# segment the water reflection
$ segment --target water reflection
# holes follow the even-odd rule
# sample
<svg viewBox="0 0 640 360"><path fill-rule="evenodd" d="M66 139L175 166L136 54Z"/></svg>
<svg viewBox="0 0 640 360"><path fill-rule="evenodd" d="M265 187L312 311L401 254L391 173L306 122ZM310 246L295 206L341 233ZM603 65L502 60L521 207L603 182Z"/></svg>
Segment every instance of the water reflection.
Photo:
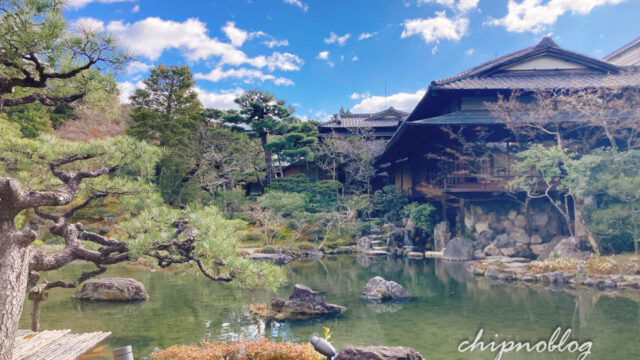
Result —
<svg viewBox="0 0 640 360"><path fill-rule="evenodd" d="M42 324L44 329L69 328L75 331L109 330L114 333L106 342L112 348L133 344L136 358L143 358L156 347L165 347L174 344L198 344L202 339L234 341L243 338L265 337L281 341L307 341L313 335L322 334L322 326L331 328L332 340L338 349L348 344L410 346L433 359L491 359L496 355L456 352L459 342L475 335L479 328L485 329L485 333L533 341L548 338L556 327L572 328L574 338L594 340L593 359L616 358L635 359L640 351L636 335L640 329L639 304L634 299L588 290L551 291L547 288L519 283L504 284L470 276L464 269L464 263L399 258L327 257L320 260L293 263L288 266L291 284L277 293L257 290L250 291L208 281L201 276L154 273L145 270L116 267L108 272L107 276L133 277L142 280L151 295L149 302L126 304L87 303L71 300L72 291L54 291L43 307ZM268 302L274 296L287 297L294 283L302 283L323 293L329 302L346 306L348 310L339 318L292 323L266 322L252 318L248 311L249 303ZM359 298L367 280L378 275L402 284L415 299L406 303L368 304ZM536 355L510 354L508 359L576 359L570 354ZM59 275L72 276L83 270L82 265L65 269ZM21 327L28 326L29 320L26 313L21 320Z"/></svg>

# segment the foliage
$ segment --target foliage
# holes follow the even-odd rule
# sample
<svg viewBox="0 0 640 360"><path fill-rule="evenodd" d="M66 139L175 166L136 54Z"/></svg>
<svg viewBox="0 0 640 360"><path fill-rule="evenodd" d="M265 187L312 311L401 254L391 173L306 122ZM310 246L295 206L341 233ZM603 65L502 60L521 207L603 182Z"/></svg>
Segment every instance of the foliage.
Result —
<svg viewBox="0 0 640 360"><path fill-rule="evenodd" d="M242 190L227 190L225 191L216 191L214 194L214 203L220 210L225 212L229 218L233 218L245 206L249 199L245 196L245 192Z"/></svg>
<svg viewBox="0 0 640 360"><path fill-rule="evenodd" d="M386 219L390 221L400 221L403 217L403 210L408 201L408 194L402 189L394 185L389 185L380 190L376 191L371 198L371 202L375 211L381 214Z"/></svg>
<svg viewBox="0 0 640 360"><path fill-rule="evenodd" d="M434 213L436 209L432 204L428 203L421 204L414 202L404 206L403 213L410 218L415 225L430 232L432 231L436 223L435 215Z"/></svg>
<svg viewBox="0 0 640 360"><path fill-rule="evenodd" d="M342 186L338 181L332 180L314 180L303 174L297 174L287 177L275 179L271 184L269 188L272 190L276 190L284 192L291 192L305 195L306 211L311 212L328 211L337 205L338 199L338 191Z"/></svg>
<svg viewBox="0 0 640 360"><path fill-rule="evenodd" d="M221 274L235 275L234 283L245 287L265 287L274 288L282 284L285 278L282 270L278 267L244 258L237 253L236 247L238 240L238 233L246 227L246 223L240 220L227 220L219 210L213 207L179 210L164 206L160 206L146 210L138 216L125 223L119 224L118 229L129 240L130 257L136 260L139 256L152 256L158 244L169 243L173 240L175 232L173 224L179 221L184 221L197 231L194 244L198 256L209 269L215 269Z"/></svg>
<svg viewBox="0 0 640 360"><path fill-rule="evenodd" d="M268 191L258 199L258 203L263 207L271 210L283 216L285 216L304 211L305 207L305 198L302 194L294 193L287 193L279 191Z"/></svg>
<svg viewBox="0 0 640 360"><path fill-rule="evenodd" d="M95 93L105 93L118 94L113 79L98 72L117 71L123 68L130 58L110 35L100 32L96 29L78 24L68 27L63 16L64 2L57 0L16 0L14 1L3 1L0 10L0 47L3 61L0 65L0 103L3 107L23 105L38 102L47 106L54 106L75 101L81 98L89 98Z"/></svg>
<svg viewBox="0 0 640 360"><path fill-rule="evenodd" d="M138 89L131 97L132 107L132 123L127 132L131 136L163 146L174 146L185 143L197 130L202 121L201 116L201 105L193 88L195 82L188 66L166 66L161 64L152 70L147 78L143 82L146 88Z"/></svg>
<svg viewBox="0 0 640 360"><path fill-rule="evenodd" d="M163 350L157 350L151 354L151 360L202 360L217 359L250 360L323 360L324 358L314 350L310 344L297 344L285 342L271 342L265 338L253 340L244 340L232 343L218 342L204 342L199 346L175 345Z"/></svg>
<svg viewBox="0 0 640 360"><path fill-rule="evenodd" d="M282 120L278 127L277 133L281 134L267 144L268 149L277 156L278 161L282 164L283 161L289 164L293 164L301 162L307 162L313 160L312 154L313 148L317 142L317 137L318 133L317 126L311 122L304 122L297 118L293 117L289 117Z"/></svg>
<svg viewBox="0 0 640 360"><path fill-rule="evenodd" d="M223 117L225 122L232 124L239 125L243 124L249 126L252 134L259 138L264 152L264 156L266 171L266 184L270 183L275 177L272 154L271 150L268 146L269 140L269 135L277 134L281 127L282 121L290 116L293 110L286 107L284 100L276 100L272 94L261 90L249 90L234 101L240 106L240 111L231 110Z"/></svg>
<svg viewBox="0 0 640 360"><path fill-rule="evenodd" d="M367 194L362 194L360 195L354 195L348 198L346 201L347 206L359 217L365 219L369 219L372 209L371 196Z"/></svg>

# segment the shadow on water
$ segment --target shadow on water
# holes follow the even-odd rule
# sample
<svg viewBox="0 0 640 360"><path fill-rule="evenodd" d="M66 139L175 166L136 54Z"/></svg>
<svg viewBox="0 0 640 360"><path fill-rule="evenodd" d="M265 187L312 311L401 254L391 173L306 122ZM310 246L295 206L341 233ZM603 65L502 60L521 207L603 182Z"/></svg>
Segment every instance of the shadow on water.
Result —
<svg viewBox="0 0 640 360"><path fill-rule="evenodd" d="M71 299L72 290L52 291L42 310L42 328L47 329L69 328L75 331L108 330L114 334L106 341L109 349L93 359L110 359L110 349L126 345L134 346L136 359L144 359L155 348L178 344L198 344L202 339L231 341L243 338L267 337L274 340L304 342L315 334L321 335L323 325L330 328L334 345L339 349L346 345L384 345L413 347L430 359L494 359L495 353L458 353L459 342L473 338L480 328L484 329L486 339L496 334L502 339L533 341L548 339L557 327L573 329L572 339L593 341L591 359L637 359L640 349L637 338L640 328L640 304L630 299L587 290L556 291L517 284L500 284L472 276L465 271L464 264L429 259L423 260L352 257L330 257L315 261L295 262L288 266L291 283L276 293L260 290L243 290L224 284L217 284L197 275L156 273L116 265L105 276L132 277L143 282L151 296L148 302L118 304L81 302ZM252 318L248 311L248 305L256 302L267 302L274 296L287 297L294 283L302 283L324 294L329 302L346 306L348 310L341 317L292 323L268 323ZM369 278L377 275L402 284L415 298L409 302L385 304L368 304L358 298ZM503 359L576 359L578 354L537 354L519 353L506 355ZM67 267L51 277L71 278L83 270L83 265ZM21 328L29 325L28 310L21 320Z"/></svg>

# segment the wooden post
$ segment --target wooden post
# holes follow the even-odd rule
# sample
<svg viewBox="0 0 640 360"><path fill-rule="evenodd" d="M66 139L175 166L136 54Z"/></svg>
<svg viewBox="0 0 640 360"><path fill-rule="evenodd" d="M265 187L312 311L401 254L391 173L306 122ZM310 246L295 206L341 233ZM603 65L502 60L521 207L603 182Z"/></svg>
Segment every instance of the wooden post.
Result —
<svg viewBox="0 0 640 360"><path fill-rule="evenodd" d="M133 354L131 346L127 346L113 350L113 354L114 360L134 360Z"/></svg>

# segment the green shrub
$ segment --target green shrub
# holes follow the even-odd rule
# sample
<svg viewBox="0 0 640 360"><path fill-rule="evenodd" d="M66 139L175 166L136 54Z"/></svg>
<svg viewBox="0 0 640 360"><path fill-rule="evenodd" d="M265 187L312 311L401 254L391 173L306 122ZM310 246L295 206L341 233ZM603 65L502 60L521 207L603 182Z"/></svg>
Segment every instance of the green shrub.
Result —
<svg viewBox="0 0 640 360"><path fill-rule="evenodd" d="M403 212L405 216L409 217L416 226L431 232L436 224L435 214L434 213L436 209L432 204L428 203L420 204L416 202L413 202L404 207Z"/></svg>
<svg viewBox="0 0 640 360"><path fill-rule="evenodd" d="M297 193L305 196L306 205L305 210L311 212L326 211L336 206L338 199L338 190L343 186L340 182L333 180L315 180L310 178L304 174L296 174L291 176L275 179L268 189L280 191L286 193Z"/></svg>
<svg viewBox="0 0 640 360"><path fill-rule="evenodd" d="M403 217L403 209L408 202L408 195L404 190L394 185L389 185L380 190L376 191L371 198L371 202L375 211L381 215L388 221L400 221Z"/></svg>

